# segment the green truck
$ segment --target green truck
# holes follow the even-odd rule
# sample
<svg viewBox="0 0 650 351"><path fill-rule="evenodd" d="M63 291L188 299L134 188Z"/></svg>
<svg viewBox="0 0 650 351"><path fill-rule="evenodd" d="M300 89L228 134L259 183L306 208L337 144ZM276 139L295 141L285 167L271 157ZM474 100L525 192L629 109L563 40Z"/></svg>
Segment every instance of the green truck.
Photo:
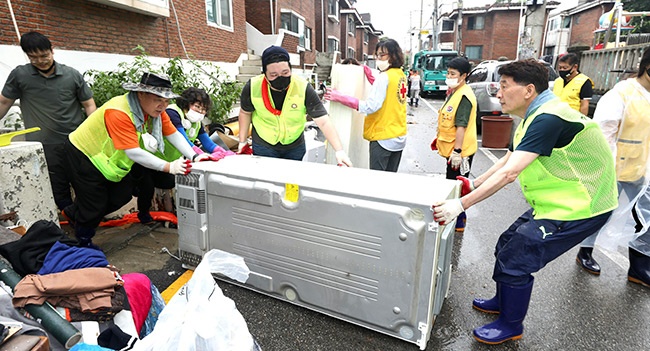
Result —
<svg viewBox="0 0 650 351"><path fill-rule="evenodd" d="M444 94L447 89L445 82L447 71L447 62L458 56L458 51L427 51L423 50L414 54L412 62L412 69L418 71L421 80L420 95L424 97L436 94Z"/></svg>

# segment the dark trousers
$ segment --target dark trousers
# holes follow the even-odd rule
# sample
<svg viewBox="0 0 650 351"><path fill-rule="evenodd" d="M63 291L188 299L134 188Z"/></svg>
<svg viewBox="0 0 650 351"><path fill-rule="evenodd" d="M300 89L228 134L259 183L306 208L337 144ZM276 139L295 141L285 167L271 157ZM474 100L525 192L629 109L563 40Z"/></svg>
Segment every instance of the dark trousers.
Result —
<svg viewBox="0 0 650 351"><path fill-rule="evenodd" d="M106 214L116 211L131 200L133 187L131 175L127 174L120 182L114 182L107 180L104 176L92 163L89 158L68 141L64 145L67 156L68 166L71 183L75 193L75 199L73 203L65 208L65 213L75 224L76 229L94 230Z"/></svg>
<svg viewBox="0 0 650 351"><path fill-rule="evenodd" d="M393 172L397 172L399 165L401 159L402 151L390 151L385 149L376 141L371 141L369 144L369 168L373 170L377 170Z"/></svg>
<svg viewBox="0 0 650 351"><path fill-rule="evenodd" d="M142 213L149 213L151 206L155 188L164 189L172 189L175 185L175 176L171 174L150 169L136 163L133 165L130 173L132 177L135 187L134 195L137 196L138 211Z"/></svg>
<svg viewBox="0 0 650 351"><path fill-rule="evenodd" d="M44 144L43 148L48 170L53 195L55 203L58 209L62 210L73 203L70 188L70 180L67 162L67 158L64 147L64 143L60 144Z"/></svg>
<svg viewBox="0 0 650 351"><path fill-rule="evenodd" d="M460 168L454 170L449 162L449 158L446 158L447 162L446 169L446 179L448 179L455 180L457 176L462 176L468 178L470 172L468 171L467 173L463 174L460 173ZM473 160L473 156L475 155L471 155L468 160L470 167L470 171Z"/></svg>
<svg viewBox="0 0 650 351"><path fill-rule="evenodd" d="M530 209L519 217L499 238L495 250L496 259L493 276L494 281L511 285L526 285L530 280L531 274L538 271L550 262L581 242L585 238L598 231L607 221L611 215L612 211L588 219L569 221L563 221L543 219L537 220L533 218L533 209Z"/></svg>

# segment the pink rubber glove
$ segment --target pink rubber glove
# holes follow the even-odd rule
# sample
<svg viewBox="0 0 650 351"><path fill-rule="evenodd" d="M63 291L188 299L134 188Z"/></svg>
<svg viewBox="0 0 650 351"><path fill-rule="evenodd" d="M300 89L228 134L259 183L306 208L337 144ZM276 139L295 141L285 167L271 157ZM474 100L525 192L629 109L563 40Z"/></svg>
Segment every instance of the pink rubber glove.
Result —
<svg viewBox="0 0 650 351"><path fill-rule="evenodd" d="M328 87L324 96L325 100L329 100L334 102L338 102L348 107L358 110L358 106L359 102L357 98L346 95Z"/></svg>
<svg viewBox="0 0 650 351"><path fill-rule="evenodd" d="M199 146L194 145L193 147L192 145L192 149L195 153L199 154L203 154L204 152L203 150L198 147Z"/></svg>
<svg viewBox="0 0 650 351"><path fill-rule="evenodd" d="M471 180L465 177L461 176L457 176L456 179L462 182L461 192L461 196L464 196L475 190L474 182Z"/></svg>
<svg viewBox="0 0 650 351"><path fill-rule="evenodd" d="M374 76L373 76L371 68L366 65L363 65L364 73L366 77L370 84L373 84L375 80Z"/></svg>
<svg viewBox="0 0 650 351"><path fill-rule="evenodd" d="M213 151L212 153L212 157L217 160L223 159L224 157L232 155L236 155L234 154L236 153L230 150L226 150L219 146L216 146Z"/></svg>

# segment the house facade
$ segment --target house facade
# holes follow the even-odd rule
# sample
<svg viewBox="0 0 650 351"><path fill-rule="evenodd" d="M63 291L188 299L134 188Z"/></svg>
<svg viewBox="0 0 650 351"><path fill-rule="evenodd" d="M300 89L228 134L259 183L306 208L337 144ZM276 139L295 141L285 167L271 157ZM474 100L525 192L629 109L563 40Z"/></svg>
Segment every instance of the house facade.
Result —
<svg viewBox="0 0 650 351"><path fill-rule="evenodd" d="M33 30L41 32L50 38L55 49L55 59L83 72L89 69L114 70L119 62L128 61L140 53L134 48L142 47L153 61L177 57L188 58L215 63L233 78L237 75L239 66L249 53L261 55L263 49L271 45L281 45L290 53L292 68L299 70L311 70L315 65L317 52L340 52L341 59L351 55L358 59L365 57L380 34L354 8L354 0L134 0L68 0L46 1L14 0L10 2L0 2L0 12L6 14L0 21L0 80L4 81L8 72L16 66L27 62L19 46L19 35Z"/></svg>

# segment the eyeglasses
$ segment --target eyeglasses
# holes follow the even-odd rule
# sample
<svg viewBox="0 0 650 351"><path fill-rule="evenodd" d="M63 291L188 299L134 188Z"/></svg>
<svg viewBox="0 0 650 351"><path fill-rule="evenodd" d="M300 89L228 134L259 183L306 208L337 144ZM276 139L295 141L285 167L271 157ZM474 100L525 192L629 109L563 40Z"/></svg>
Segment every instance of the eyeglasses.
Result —
<svg viewBox="0 0 650 351"><path fill-rule="evenodd" d="M42 61L47 60L50 58L51 54L51 52L48 52L43 54L37 55L31 54L27 54L28 59L32 62L38 61Z"/></svg>
<svg viewBox="0 0 650 351"><path fill-rule="evenodd" d="M389 53L378 53L376 54L377 58L382 58L386 56L389 56Z"/></svg>

